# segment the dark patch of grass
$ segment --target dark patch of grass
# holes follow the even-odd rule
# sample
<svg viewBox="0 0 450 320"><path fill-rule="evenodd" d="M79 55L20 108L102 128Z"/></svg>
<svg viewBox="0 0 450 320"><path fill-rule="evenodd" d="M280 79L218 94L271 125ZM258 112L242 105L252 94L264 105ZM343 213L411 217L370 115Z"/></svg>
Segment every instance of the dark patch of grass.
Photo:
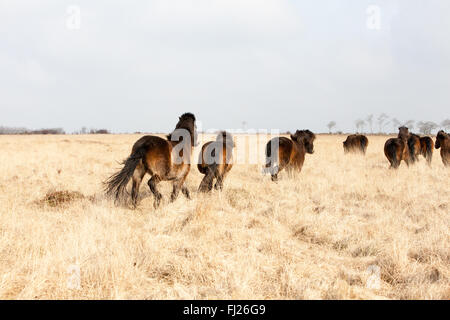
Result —
<svg viewBox="0 0 450 320"><path fill-rule="evenodd" d="M64 204L70 203L76 200L80 200L85 198L85 196L79 192L75 191L70 191L65 190L61 191L57 191L49 192L44 196L44 198L39 201L41 204L45 204L50 206L53 207L58 207Z"/></svg>

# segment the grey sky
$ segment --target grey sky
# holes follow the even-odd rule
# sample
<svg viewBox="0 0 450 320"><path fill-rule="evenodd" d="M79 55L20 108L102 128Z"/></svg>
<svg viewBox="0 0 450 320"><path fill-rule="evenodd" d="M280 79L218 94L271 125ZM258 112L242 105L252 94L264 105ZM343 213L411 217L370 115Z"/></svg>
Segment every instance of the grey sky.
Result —
<svg viewBox="0 0 450 320"><path fill-rule="evenodd" d="M327 131L326 124L335 119L338 130L355 131L355 119L384 112L403 121L410 119L440 121L450 116L450 0L329 1L233 0L81 1L46 1L0 0L0 125L34 127L63 127L69 132L85 127L106 128L114 132L135 131L158 132L172 130L180 113L189 111L194 113L206 128L238 129L245 119L249 128L291 130L307 128L317 132ZM377 5L381 11L381 30L374 30L366 27L368 5ZM69 5L77 5L81 10L80 28L73 30L66 26Z"/></svg>

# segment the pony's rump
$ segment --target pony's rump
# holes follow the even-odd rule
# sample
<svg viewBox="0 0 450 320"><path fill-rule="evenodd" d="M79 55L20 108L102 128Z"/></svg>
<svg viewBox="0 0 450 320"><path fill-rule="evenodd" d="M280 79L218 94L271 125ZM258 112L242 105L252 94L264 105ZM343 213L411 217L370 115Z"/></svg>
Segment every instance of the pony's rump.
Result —
<svg viewBox="0 0 450 320"><path fill-rule="evenodd" d="M233 136L224 130L217 135L216 141L211 141L204 144L199 155L199 158L197 166L199 172L205 175L200 184L199 191L205 192L211 191L213 184L213 180L216 179L216 182L214 186L217 190L222 190L225 177L232 167L232 154L234 146Z"/></svg>
<svg viewBox="0 0 450 320"><path fill-rule="evenodd" d="M352 134L354 135L349 135L345 141L343 142L344 152L360 152L365 154L368 144L368 140L366 136L358 134Z"/></svg>
<svg viewBox="0 0 450 320"><path fill-rule="evenodd" d="M409 150L410 156L411 161L414 162L418 160L418 155L422 154L421 153L421 147L420 138L418 135L411 133L410 132L407 142Z"/></svg>
<svg viewBox="0 0 450 320"><path fill-rule="evenodd" d="M396 138L391 138L386 141L384 148L384 152L391 165L392 168L397 168L400 164L399 143Z"/></svg>
<svg viewBox="0 0 450 320"><path fill-rule="evenodd" d="M432 139L430 137L426 136L420 138L421 152L421 153L426 159L428 163L431 163L432 159L433 151L434 147L434 143Z"/></svg>

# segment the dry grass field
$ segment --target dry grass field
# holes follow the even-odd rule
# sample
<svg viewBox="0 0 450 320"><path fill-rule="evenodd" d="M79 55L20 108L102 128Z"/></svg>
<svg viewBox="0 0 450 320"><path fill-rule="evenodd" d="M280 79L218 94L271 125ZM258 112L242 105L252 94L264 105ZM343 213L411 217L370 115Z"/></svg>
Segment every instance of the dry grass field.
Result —
<svg viewBox="0 0 450 320"><path fill-rule="evenodd" d="M116 206L102 194L102 182L121 166L117 163L128 156L132 145L141 135L93 135L63 136L0 136L0 299L450 299L450 199L449 192L450 170L445 169L436 149L431 169L423 159L409 170L403 162L398 171L388 170L388 162L383 153L383 146L387 137L369 136L367 156L344 155L342 147L343 136L319 135L315 142L315 153L307 156L301 173L291 177L283 172L278 183L271 182L269 176L262 175L260 164L235 164L226 180L224 190L206 195L196 192L202 177L194 166L186 180L193 199L189 201L181 195L173 204L168 202L171 186L167 181L160 184L164 199L159 209L153 209L153 199L145 182L141 186L141 202L136 210ZM71 282L78 267L80 284ZM68 192L57 197L45 197L59 191Z"/></svg>

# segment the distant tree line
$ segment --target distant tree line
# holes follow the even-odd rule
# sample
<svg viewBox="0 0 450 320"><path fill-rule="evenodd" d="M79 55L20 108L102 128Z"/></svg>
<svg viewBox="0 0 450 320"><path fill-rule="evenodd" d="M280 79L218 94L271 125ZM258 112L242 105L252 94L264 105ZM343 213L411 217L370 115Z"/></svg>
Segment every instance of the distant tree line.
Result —
<svg viewBox="0 0 450 320"><path fill-rule="evenodd" d="M2 135L9 134L65 134L65 131L61 128L46 128L35 130L30 130L26 128L20 127L8 127L0 126L0 134L4 134Z"/></svg>
<svg viewBox="0 0 450 320"><path fill-rule="evenodd" d="M62 128L46 128L35 130L31 130L24 127L10 127L0 126L0 135L14 135L14 134L18 135L23 134L23 135L28 134L67 134ZM84 127L79 131L73 133L76 134L109 134L110 132L106 129L98 129L92 128L88 130L88 129Z"/></svg>
<svg viewBox="0 0 450 320"><path fill-rule="evenodd" d="M431 134L435 130L443 129L446 131L450 131L450 119L446 119L438 124L432 121L420 121L410 120L403 122L395 118L389 119L389 115L382 113L377 117L375 119L373 114L371 114L364 119L360 118L356 119L354 122L357 133L372 133L383 134L387 133L385 129L391 127L393 132L397 132L399 126L407 126L412 132L415 128L419 133L426 134ZM336 121L330 121L327 125L330 134L332 130L337 125ZM374 128L375 124L377 126L378 132L374 132Z"/></svg>
<svg viewBox="0 0 450 320"><path fill-rule="evenodd" d="M109 134L110 132L106 129L98 129L92 128L88 129L87 127L82 127L80 131L77 131L73 133L76 134Z"/></svg>

